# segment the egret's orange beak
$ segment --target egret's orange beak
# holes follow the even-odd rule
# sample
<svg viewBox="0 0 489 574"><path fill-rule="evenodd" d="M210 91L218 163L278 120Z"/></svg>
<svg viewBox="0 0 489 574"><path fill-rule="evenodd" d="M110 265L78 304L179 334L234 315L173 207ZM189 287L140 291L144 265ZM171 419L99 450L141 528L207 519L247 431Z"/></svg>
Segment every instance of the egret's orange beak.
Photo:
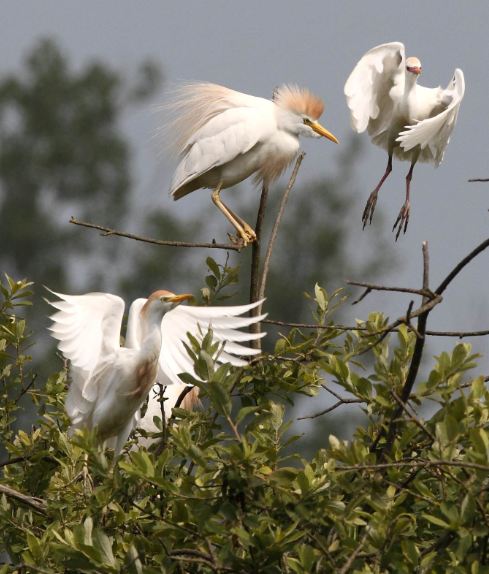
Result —
<svg viewBox="0 0 489 574"><path fill-rule="evenodd" d="M309 125L313 130L321 136L325 137L331 141L337 144L339 143L338 139L330 132L320 124L318 122L314 122L310 121Z"/></svg>
<svg viewBox="0 0 489 574"><path fill-rule="evenodd" d="M173 303L179 303L193 298L193 296L194 295L186 293L188 294L181 294L165 297L165 301L166 300Z"/></svg>

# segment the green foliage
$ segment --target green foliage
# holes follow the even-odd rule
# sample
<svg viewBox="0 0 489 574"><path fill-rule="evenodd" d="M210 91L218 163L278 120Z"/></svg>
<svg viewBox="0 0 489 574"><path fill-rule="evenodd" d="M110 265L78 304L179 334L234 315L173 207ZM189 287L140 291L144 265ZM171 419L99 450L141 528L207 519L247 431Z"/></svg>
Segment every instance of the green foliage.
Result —
<svg viewBox="0 0 489 574"><path fill-rule="evenodd" d="M380 340L387 319L375 312L355 330L346 333L336 326L330 314L344 301L342 291L331 294L317 284L311 297L318 329L293 330L275 342L275 351L243 369L214 363L219 349L208 332L201 345L193 338L187 347L203 383L183 374L184 381L199 385L204 407L193 413L178 408L166 426L164 447L138 448L134 440L115 464L87 433L68 438L63 403L66 386L65 370L50 377L42 393L29 389L38 407L39 419L30 431L11 432L12 414L1 416L1 431L8 453L0 486L0 522L2 526L1 547L13 561L0 572L29 572L146 573L215 572L312 573L317 572L488 573L489 503L487 480L489 468L489 395L482 376L472 375L477 360L466 343L458 343L451 352L437 357L398 418L393 443L388 449L384 438L373 446L380 432L391 425L412 356L415 335L405 327ZM343 399L355 399L368 418L368 425L357 429L350 441L324 435L322 447L309 460L300 455L301 437L291 436L285 410L300 396L308 398L312 411L315 396L334 383ZM15 305L26 302L28 283L8 280L1 288L0 324L2 384L12 399L25 387L27 331ZM429 401L432 412L424 421L418 412ZM209 268L214 277L222 277L222 270L209 260ZM339 404L346 417L350 406ZM15 399L7 409L15 413ZM15 493L29 497L22 501Z"/></svg>

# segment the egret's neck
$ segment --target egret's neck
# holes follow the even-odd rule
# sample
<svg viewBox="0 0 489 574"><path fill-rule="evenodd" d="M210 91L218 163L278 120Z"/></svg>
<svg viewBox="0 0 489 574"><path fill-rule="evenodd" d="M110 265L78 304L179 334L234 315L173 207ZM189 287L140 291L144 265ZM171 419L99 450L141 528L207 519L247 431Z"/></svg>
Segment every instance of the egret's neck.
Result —
<svg viewBox="0 0 489 574"><path fill-rule="evenodd" d="M161 325L163 314L161 312L149 314L142 322L141 327L142 336L141 349L143 353L151 355L155 353L159 354L162 342Z"/></svg>
<svg viewBox="0 0 489 574"><path fill-rule="evenodd" d="M408 71L406 71L405 76L405 81L404 88L405 94L407 94L413 90L413 89L416 85L418 77L418 75Z"/></svg>

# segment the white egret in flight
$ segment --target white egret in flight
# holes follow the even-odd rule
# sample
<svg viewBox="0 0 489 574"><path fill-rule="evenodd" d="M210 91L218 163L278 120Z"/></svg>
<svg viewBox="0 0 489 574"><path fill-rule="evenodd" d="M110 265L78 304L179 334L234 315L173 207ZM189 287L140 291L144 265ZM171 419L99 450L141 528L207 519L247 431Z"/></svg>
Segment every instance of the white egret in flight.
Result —
<svg viewBox="0 0 489 574"><path fill-rule="evenodd" d="M422 69L421 63L417 57L405 57L404 44L397 42L391 42L372 48L359 60L346 82L344 90L351 115L352 128L359 134L367 129L373 143L387 150L388 163L384 174L369 197L362 216L363 226L372 221L379 190L392 170L392 156L412 162L406 178L406 198L393 227L393 231L397 228L396 241L402 230L407 231L410 209L410 185L415 164L419 161L440 165L456 121L465 88L463 72L457 68L447 88L427 88L416 84Z"/></svg>
<svg viewBox="0 0 489 574"><path fill-rule="evenodd" d="M237 329L263 319L264 315L251 318L236 317L263 302L231 307L176 307L182 302L192 297L188 294L177 295L160 289L145 299L137 299L131 304L126 333L126 346L120 347L120 338L125 303L120 297L106 293L90 293L76 296L54 293L60 300L49 303L59 311L50 317L53 323L50 328L53 337L59 341L58 348L70 362L71 382L65 405L73 429L84 428L95 430L98 438L114 448L116 456L120 453L131 431L139 420L139 409L155 383L183 386L178 374L185 372L195 375L192 362L183 345L189 331L199 340L206 333L209 327L213 328L214 340L225 342L219 361L240 365L245 363L238 356L253 355L260 352L237 343L261 337L264 333L255 334L243 333Z"/></svg>
<svg viewBox="0 0 489 574"><path fill-rule="evenodd" d="M295 157L299 149L299 136L324 137L338 144L337 138L317 122L324 109L323 101L306 89L291 85L284 85L277 89L272 100L253 96L211 83L196 83L181 87L168 107L174 111L174 119L169 126L176 149L180 156L180 162L176 169L170 188L171 195L176 200L200 188L212 188L212 200L236 229L244 245L257 239L254 230L221 201L220 194L221 190L235 185L254 174L257 182L268 185L280 175Z"/></svg>

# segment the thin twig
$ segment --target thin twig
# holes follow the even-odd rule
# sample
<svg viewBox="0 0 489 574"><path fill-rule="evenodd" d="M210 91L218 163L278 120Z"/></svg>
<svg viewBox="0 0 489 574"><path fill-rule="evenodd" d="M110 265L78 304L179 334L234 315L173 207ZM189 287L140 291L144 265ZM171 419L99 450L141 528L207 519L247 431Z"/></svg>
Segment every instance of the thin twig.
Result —
<svg viewBox="0 0 489 574"><path fill-rule="evenodd" d="M360 540L352 553L348 559L339 572L339 574L346 574L350 569L354 562L356 558L363 548L367 539L368 532L366 530L362 536Z"/></svg>
<svg viewBox="0 0 489 574"><path fill-rule="evenodd" d="M356 281L348 280L345 282L350 285L356 286L363 287L369 291L375 290L380 291L390 291L406 293L415 294L422 296L433 297L433 293L430 292L423 289L419 289L402 287L396 287L374 284Z"/></svg>
<svg viewBox="0 0 489 574"><path fill-rule="evenodd" d="M361 399L350 399L340 398L336 403L325 409L312 415L305 416L299 417L295 420L300 420L313 419L317 418L334 410L343 404L355 404L367 402Z"/></svg>
<svg viewBox="0 0 489 574"><path fill-rule="evenodd" d="M256 302L259 298L259 287L260 255L262 234L263 224L269 189L267 185L263 185L261 194L260 201L255 228L256 238L252 245L252 256L250 278L250 303ZM260 323L253 323L250 327L250 333L261 333L261 328ZM261 339L251 340L251 347L261 350ZM251 309L251 316L258 316L261 310L257 308Z"/></svg>
<svg viewBox="0 0 489 574"><path fill-rule="evenodd" d="M442 467L446 466L450 467L467 468L480 471L489 472L489 465L477 463L461 461L436 459L436 460L424 460L404 460L387 463L365 464L354 465L336 466L334 470L338 472L367 471L376 471L386 469L404 468L433 467Z"/></svg>
<svg viewBox="0 0 489 574"><path fill-rule="evenodd" d="M428 315L433 306L429 307L430 303L435 302L437 298L429 300L429 297L425 296L422 300L423 304L421 308L425 308L422 313L418 313L417 331L420 335L416 339L414 350L408 372L401 393L400 398L403 403L407 402L411 393L420 366L425 343L426 339L425 334ZM378 434L372 446L374 450L383 436L386 436L386 441L382 451L384 454L391 446L396 432L397 426L396 422L403 409L399 404L391 416L386 433L383 426ZM429 293L429 253L427 240L422 243L423 265L423 278L422 289ZM441 299L441 294L438 290L434 293ZM410 315L415 315L415 312Z"/></svg>
<svg viewBox="0 0 489 574"><path fill-rule="evenodd" d="M469 179L468 182L489 182L489 178L472 178L474 179Z"/></svg>
<svg viewBox="0 0 489 574"><path fill-rule="evenodd" d="M391 393L393 397L411 421L417 425L420 429L428 435L430 439L434 442L436 439L435 435L431 432L421 420L413 414L410 413L407 407L407 403L403 402L402 400L392 388Z"/></svg>
<svg viewBox="0 0 489 574"><path fill-rule="evenodd" d="M13 464L15 464L18 462L22 462L30 459L32 457L30 456L21 456L17 457L14 457L2 462L0 462L0 468Z"/></svg>
<svg viewBox="0 0 489 574"><path fill-rule="evenodd" d="M486 249L489 245L489 239L487 239L480 244L461 261L454 268L447 276L438 287L435 292L437 294L442 294L451 282L465 266L469 263L480 253Z"/></svg>
<svg viewBox="0 0 489 574"><path fill-rule="evenodd" d="M302 151L297 158L295 165L290 177L288 184L282 197L278 212L273 226L268 245L264 261L263 268L258 293L258 299L263 299L265 295L267 279L270 265L270 261L279 226L284 213L285 207L290 193L295 183L296 178L305 155Z"/></svg>
<svg viewBox="0 0 489 574"><path fill-rule="evenodd" d="M26 495L8 486L0 484L0 494L4 494L8 497L16 499L21 502L32 508L38 512L42 514L46 514L46 510L47 504L44 500L39 498Z"/></svg>
<svg viewBox="0 0 489 574"><path fill-rule="evenodd" d="M269 319L264 319L263 323L294 328L306 328L322 330L329 329L329 330L348 331L367 331L368 327L359 325L355 326L350 326L338 324L336 325L322 325L310 323L303 323L291 322ZM427 330L424 334L429 336L452 337L456 337L461 338L470 337L485 336L489 335L489 329L485 330L473 331L443 331ZM400 328L391 328L390 332L398 332Z"/></svg>
<svg viewBox="0 0 489 574"><path fill-rule="evenodd" d="M116 236L123 237L152 244L163 246L195 248L205 248L229 250L240 251L243 246L230 243L226 244L214 242L206 243L188 242L168 240L159 240L120 231L96 224L85 222L78 220L72 216L69 222L73 224L102 231L102 236Z"/></svg>

